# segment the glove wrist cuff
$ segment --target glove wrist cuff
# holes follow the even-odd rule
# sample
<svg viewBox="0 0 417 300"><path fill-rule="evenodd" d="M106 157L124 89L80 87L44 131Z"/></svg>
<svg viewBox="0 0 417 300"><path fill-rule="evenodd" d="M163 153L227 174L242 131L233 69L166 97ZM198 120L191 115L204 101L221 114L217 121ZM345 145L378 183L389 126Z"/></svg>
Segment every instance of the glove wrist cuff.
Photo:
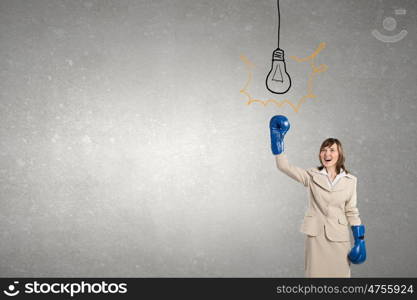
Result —
<svg viewBox="0 0 417 300"><path fill-rule="evenodd" d="M365 235L365 227L362 223L361 225L357 225L351 226L353 236L357 239L364 239Z"/></svg>

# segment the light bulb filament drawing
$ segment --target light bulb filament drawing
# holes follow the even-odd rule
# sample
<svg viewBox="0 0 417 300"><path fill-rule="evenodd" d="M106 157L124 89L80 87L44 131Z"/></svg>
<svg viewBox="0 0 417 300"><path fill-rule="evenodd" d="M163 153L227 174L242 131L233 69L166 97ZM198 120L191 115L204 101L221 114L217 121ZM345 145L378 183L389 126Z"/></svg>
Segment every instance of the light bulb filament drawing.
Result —
<svg viewBox="0 0 417 300"><path fill-rule="evenodd" d="M290 89L291 85L291 79L286 70L283 50L280 49L276 49L273 54L272 65L271 69L267 77L266 81L266 85L269 91L277 94L281 94L285 93Z"/></svg>

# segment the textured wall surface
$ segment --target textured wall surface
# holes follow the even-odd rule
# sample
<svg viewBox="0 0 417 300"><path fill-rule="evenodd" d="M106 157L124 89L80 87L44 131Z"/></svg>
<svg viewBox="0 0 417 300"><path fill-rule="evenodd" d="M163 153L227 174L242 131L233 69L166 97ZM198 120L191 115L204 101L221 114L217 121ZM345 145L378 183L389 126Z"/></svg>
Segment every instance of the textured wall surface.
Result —
<svg viewBox="0 0 417 300"><path fill-rule="evenodd" d="M337 137L343 142L347 157L347 168L358 177L358 206L367 231L368 261L363 265L352 267L352 276L417 276L417 138L417 71L416 30L417 1L301 0L281 0L281 48L285 50L288 69L294 85L284 97L267 92L264 81L271 64L272 51L276 48L277 2L240 0L114 1L0 0L0 276L69 276L288 277L303 277L304 237L298 230L307 204L306 188L277 171L270 147L268 123L272 115L285 114L292 123L284 144L291 163L304 168L316 166L319 146L326 137ZM315 51L320 43L327 45L315 58L315 65L327 64L327 71L315 75L313 91L316 97L306 99L297 112L289 105L250 103L241 91L248 79L248 67L240 57L245 56L252 64L252 80L247 88L253 98L298 101L306 94L310 64L295 61L291 56L306 57ZM398 42L385 42L372 35L374 28L384 35L394 35L405 29L408 34Z"/></svg>

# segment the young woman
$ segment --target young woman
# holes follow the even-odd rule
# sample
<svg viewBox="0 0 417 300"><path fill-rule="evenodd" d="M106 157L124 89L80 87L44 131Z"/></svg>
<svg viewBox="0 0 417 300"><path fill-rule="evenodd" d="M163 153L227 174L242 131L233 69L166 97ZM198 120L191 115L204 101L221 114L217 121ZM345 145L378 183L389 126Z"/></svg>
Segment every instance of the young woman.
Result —
<svg viewBox="0 0 417 300"><path fill-rule="evenodd" d="M272 118L270 122L271 146L272 151L276 158L276 164L279 170L308 188L309 192L309 205L302 224L300 231L305 234L305 277L351 277L350 263L359 264L366 260L366 251L364 238L365 228L361 223L357 206L357 197L356 192L357 178L349 173L344 165L345 160L342 146L339 140L333 138L325 139L320 148L319 158L321 166L317 168L304 169L291 165L284 154L284 137L290 126L287 117L278 115ZM355 242L353 248L351 248L349 226L350 224Z"/></svg>

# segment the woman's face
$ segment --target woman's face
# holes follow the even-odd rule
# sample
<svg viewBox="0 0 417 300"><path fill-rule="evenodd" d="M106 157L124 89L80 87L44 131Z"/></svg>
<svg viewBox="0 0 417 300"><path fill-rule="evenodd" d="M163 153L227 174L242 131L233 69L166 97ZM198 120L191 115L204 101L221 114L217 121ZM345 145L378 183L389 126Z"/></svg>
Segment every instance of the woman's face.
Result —
<svg viewBox="0 0 417 300"><path fill-rule="evenodd" d="M339 156L338 148L336 143L335 143L329 147L326 147L321 150L320 154L320 158L322 163L324 167L328 168L335 167L338 160Z"/></svg>

